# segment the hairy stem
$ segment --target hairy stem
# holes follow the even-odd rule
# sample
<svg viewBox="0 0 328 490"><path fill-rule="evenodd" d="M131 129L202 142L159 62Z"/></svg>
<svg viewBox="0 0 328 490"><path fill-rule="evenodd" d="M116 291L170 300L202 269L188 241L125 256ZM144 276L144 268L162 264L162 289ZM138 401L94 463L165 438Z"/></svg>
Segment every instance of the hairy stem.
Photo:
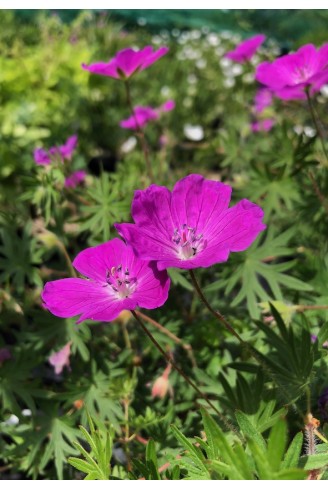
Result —
<svg viewBox="0 0 328 490"><path fill-rule="evenodd" d="M183 340L175 335L162 325L147 315L139 311L134 312L141 318L147 322L148 322L154 326L161 332L167 336L171 339L177 344L181 345L182 348L186 350L187 354L189 357L194 368L197 365L193 354L192 348L190 344L186 344Z"/></svg>
<svg viewBox="0 0 328 490"><path fill-rule="evenodd" d="M242 436L223 414L221 414L213 404L206 394L201 391L197 386L172 359L164 350L156 340L150 332L142 321L140 317L134 310L130 311L139 324L144 332L169 364L175 369L178 373L194 390L198 395L206 401L210 408L212 408L217 415L227 428L234 432L241 440L243 440Z"/></svg>

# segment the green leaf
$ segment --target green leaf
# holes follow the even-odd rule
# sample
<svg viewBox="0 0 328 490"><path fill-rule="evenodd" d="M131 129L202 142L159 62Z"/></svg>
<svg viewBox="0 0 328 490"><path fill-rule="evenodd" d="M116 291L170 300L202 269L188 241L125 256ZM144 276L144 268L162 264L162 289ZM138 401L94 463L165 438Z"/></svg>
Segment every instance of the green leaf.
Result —
<svg viewBox="0 0 328 490"><path fill-rule="evenodd" d="M273 427L271 430L267 445L268 447L267 452L267 456L273 470L278 470L280 466L285 450L287 442L287 428L286 423L284 419L280 419Z"/></svg>
<svg viewBox="0 0 328 490"><path fill-rule="evenodd" d="M289 447L286 453L283 461L281 467L283 469L293 468L298 466L299 459L301 454L303 443L303 433L299 432L294 438Z"/></svg>
<svg viewBox="0 0 328 490"><path fill-rule="evenodd" d="M266 452L266 444L264 439L260 433L261 432L257 431L250 419L247 415L239 411L235 411L236 418L237 420L241 430L245 436L250 438L254 440L257 444L261 450L261 451Z"/></svg>

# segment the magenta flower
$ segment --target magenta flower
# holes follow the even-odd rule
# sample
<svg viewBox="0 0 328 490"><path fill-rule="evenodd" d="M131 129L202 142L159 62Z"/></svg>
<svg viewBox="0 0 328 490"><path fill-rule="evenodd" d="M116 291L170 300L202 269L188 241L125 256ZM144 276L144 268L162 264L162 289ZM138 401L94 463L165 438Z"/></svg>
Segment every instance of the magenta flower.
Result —
<svg viewBox="0 0 328 490"><path fill-rule="evenodd" d="M72 342L68 342L60 351L54 353L50 356L48 360L50 364L54 367L55 373L56 375L61 374L65 366L70 369L70 350Z"/></svg>
<svg viewBox="0 0 328 490"><path fill-rule="evenodd" d="M97 62L90 65L82 64L82 68L96 74L123 80L128 79L138 71L142 71L151 65L168 52L168 47L162 47L155 51L153 51L153 46L147 46L138 51L131 48L124 49L118 52L112 59L107 62Z"/></svg>
<svg viewBox="0 0 328 490"><path fill-rule="evenodd" d="M172 111L175 107L175 102L172 100L168 100L158 108L153 108L149 106L136 106L134 109L134 113L127 119L120 121L120 127L137 131L137 130L146 126L150 121L158 119L163 112L167 112Z"/></svg>
<svg viewBox="0 0 328 490"><path fill-rule="evenodd" d="M34 154L33 154L35 162L37 165L41 165L45 166L50 164L51 163L51 159L47 151L41 148L37 148L34 150Z"/></svg>
<svg viewBox="0 0 328 490"><path fill-rule="evenodd" d="M306 98L305 89L309 88L312 94L317 91L328 81L328 43L317 50L314 45L309 44L300 48L297 52L280 57L273 62L263 62L257 67L256 76L257 80L271 89L279 98L288 100L293 99L302 99Z"/></svg>
<svg viewBox="0 0 328 490"><path fill-rule="evenodd" d="M267 36L260 34L258 34L242 42L233 50L225 54L225 57L230 59L238 63L244 63L252 58L255 53L259 47L265 40Z"/></svg>
<svg viewBox="0 0 328 490"><path fill-rule="evenodd" d="M169 112L173 110L174 110L176 105L174 100L170 99L171 100L168 100L159 107L158 111L161 112Z"/></svg>
<svg viewBox="0 0 328 490"><path fill-rule="evenodd" d="M58 147L54 146L47 150L40 148L34 149L34 160L37 165L48 165L57 160L58 156L62 161L67 160L71 160L72 155L77 144L78 139L77 135L72 135L74 136L69 137L66 142L62 145Z"/></svg>
<svg viewBox="0 0 328 490"><path fill-rule="evenodd" d="M67 188L74 188L81 183L84 182L86 176L86 172L83 170L77 170L67 177L66 177L64 186Z"/></svg>
<svg viewBox="0 0 328 490"><path fill-rule="evenodd" d="M77 144L78 139L77 135L72 135L74 136L69 137L65 143L65 144L59 147L59 151L63 159L71 160L72 155Z"/></svg>
<svg viewBox="0 0 328 490"><path fill-rule="evenodd" d="M131 247L126 245L122 240L116 238L103 244L86 249L77 256L73 263L74 267L90 280L76 278L58 280L46 283L42 295L45 307L56 316L66 318L80 315L77 324L87 319L98 321L112 321L124 310L133 310L138 306L148 309L153 309L163 305L167 299L170 281L166 272L158 270L154 262L145 261L136 257Z"/></svg>
<svg viewBox="0 0 328 490"><path fill-rule="evenodd" d="M252 122L250 126L251 126L251 128L252 132L256 133L257 132L268 132L271 130L275 123L275 119L271 118L267 118L269 119L265 119L258 121Z"/></svg>
<svg viewBox="0 0 328 490"><path fill-rule="evenodd" d="M263 112L265 108L266 108L271 105L273 97L272 93L269 89L265 88L260 88L257 92L254 99L254 109L255 113L259 114Z"/></svg>
<svg viewBox="0 0 328 490"><path fill-rule="evenodd" d="M120 121L120 127L133 130L137 130L146 126L149 121L158 119L159 116L157 111L151 107L145 106L136 106L134 109L134 113L127 119Z"/></svg>
<svg viewBox="0 0 328 490"><path fill-rule="evenodd" d="M136 254L144 260L156 260L159 271L171 267L176 267L184 269L191 269L199 267L208 267L216 263L227 261L230 252L242 251L249 247L260 232L266 227L262 222L263 212L260 207L245 199L228 209L232 189L228 185L215 181L207 180L200 175L192 174L177 182L171 193L166 187L153 185L142 191L136 191L132 205L132 214L135 224L115 224L116 229L133 248Z"/></svg>

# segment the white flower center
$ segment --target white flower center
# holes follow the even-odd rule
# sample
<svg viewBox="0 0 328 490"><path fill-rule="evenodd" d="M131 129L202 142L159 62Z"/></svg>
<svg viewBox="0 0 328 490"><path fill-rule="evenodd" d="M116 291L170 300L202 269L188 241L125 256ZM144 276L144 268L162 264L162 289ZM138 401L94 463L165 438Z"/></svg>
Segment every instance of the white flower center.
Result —
<svg viewBox="0 0 328 490"><path fill-rule="evenodd" d="M106 275L106 286L110 286L113 291L118 299L122 299L130 297L136 289L137 285L137 280L135 277L131 279L129 269L126 267L124 271L121 264L119 266L110 268L112 270L107 270Z"/></svg>
<svg viewBox="0 0 328 490"><path fill-rule="evenodd" d="M203 238L203 235L201 234L196 235L196 231L195 228L190 227L186 224L183 224L180 228L175 229L172 237L172 241L174 242L177 247L176 249L178 257L182 260L187 260L195 256L199 252L203 250L206 246L206 242Z"/></svg>

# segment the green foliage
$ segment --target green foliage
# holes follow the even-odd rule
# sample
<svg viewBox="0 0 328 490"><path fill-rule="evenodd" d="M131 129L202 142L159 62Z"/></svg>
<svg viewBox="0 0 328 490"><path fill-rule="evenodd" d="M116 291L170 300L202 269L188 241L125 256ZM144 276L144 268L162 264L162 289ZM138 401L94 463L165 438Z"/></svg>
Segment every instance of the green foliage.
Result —
<svg viewBox="0 0 328 490"><path fill-rule="evenodd" d="M83 436L84 442L88 444L90 449L89 452L78 442L73 443L75 446L84 458L85 459L73 457L69 458L68 461L74 468L86 474L85 480L110 480L112 471L111 467L111 463L113 444L113 438L114 432L112 428L111 428L105 432L95 428L95 424L90 415L88 413L88 422L90 430L90 434L83 426L80 426L80 430Z"/></svg>
<svg viewBox="0 0 328 490"><path fill-rule="evenodd" d="M147 480L236 479L327 479L327 409L328 327L327 166L306 105L302 100L289 104L276 99L259 117L276 119L272 132L253 133L249 124L254 120L254 65L232 65L222 56L238 42L234 32L213 33L202 30L151 33L140 27L132 31L113 21L112 14L83 11L70 23L61 22L60 15L36 11L33 23L18 22L14 11L2 11L0 74L0 413L1 417L0 458L3 479L143 479ZM233 326L244 341L241 345L207 310L194 292L186 270L170 269L171 287L168 302L159 309L150 311L149 316L168 330L162 329L150 321L145 322L160 345L208 397L229 424L221 428L203 408L201 417L197 408L207 404L173 369L169 374L167 394L156 398L151 388L162 381L166 363L126 311L111 324L55 317L42 306L41 289L46 282L73 276L72 261L81 250L117 236L113 224L131 220L130 211L134 191L150 185L138 136L118 125L129 113L123 84L108 77L99 77L81 69L81 64L108 58L127 46L169 45L170 52L147 70L137 73L131 81L132 104L158 107L172 97L177 108L144 128L156 184L172 188L177 180L190 173L200 173L213 180L220 180L233 186L232 204L243 197L263 207L267 229L246 252L230 254L228 261L196 272L208 300ZM71 160L38 167L33 160L33 149L62 145L71 134L78 134L78 145ZM314 445L316 453L311 455L303 421L310 412L321 422ZM327 128L325 91L312 98L324 132ZM69 343L71 355L57 373L48 359ZM283 46L270 38L258 54L260 62L274 57ZM87 172L86 180L75 188L65 188L65 178L80 168ZM252 13L232 15L249 33L256 30ZM201 141L190 140L185 125L200 125L205 134ZM307 11L312 20L325 18L325 12ZM280 15L277 33L286 25ZM304 42L315 41L315 31Z"/></svg>

